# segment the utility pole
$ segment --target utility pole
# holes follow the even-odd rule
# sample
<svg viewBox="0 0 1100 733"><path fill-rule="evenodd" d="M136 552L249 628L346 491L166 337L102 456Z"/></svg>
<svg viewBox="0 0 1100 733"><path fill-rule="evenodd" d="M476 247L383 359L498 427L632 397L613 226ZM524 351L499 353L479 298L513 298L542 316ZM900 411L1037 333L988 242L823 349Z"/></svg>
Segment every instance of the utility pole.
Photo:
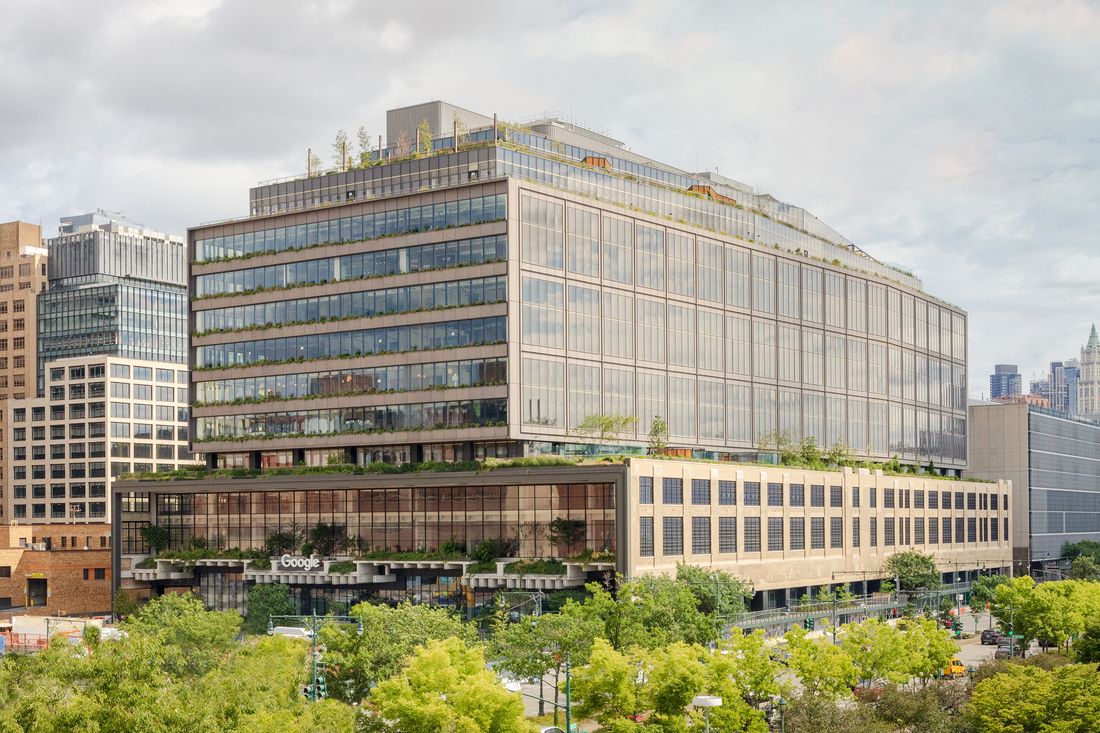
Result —
<svg viewBox="0 0 1100 733"><path fill-rule="evenodd" d="M269 615L268 630L268 635L274 635L274 620L286 620L300 623L305 622L311 634L310 647L311 656L310 667L310 677L311 683L308 689L308 696L311 702L316 702L318 698L320 676L318 672L318 652L317 648L319 631L328 621L338 621L357 624L359 635L363 634L363 624L361 618L349 616L319 616L314 612L309 615Z"/></svg>

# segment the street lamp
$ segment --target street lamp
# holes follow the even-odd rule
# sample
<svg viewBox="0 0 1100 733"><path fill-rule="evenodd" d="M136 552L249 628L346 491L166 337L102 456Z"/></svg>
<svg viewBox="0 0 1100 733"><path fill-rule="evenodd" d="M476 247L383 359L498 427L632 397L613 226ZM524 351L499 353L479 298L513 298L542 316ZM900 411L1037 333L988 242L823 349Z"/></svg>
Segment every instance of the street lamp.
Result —
<svg viewBox="0 0 1100 733"><path fill-rule="evenodd" d="M780 714L780 733L785 733L785 709L787 702L782 696L777 700L779 708Z"/></svg>
<svg viewBox="0 0 1100 733"><path fill-rule="evenodd" d="M711 708L722 706L722 697L706 695L698 695L693 698L692 703L695 707L700 707L704 709L706 733L710 733L709 712Z"/></svg>

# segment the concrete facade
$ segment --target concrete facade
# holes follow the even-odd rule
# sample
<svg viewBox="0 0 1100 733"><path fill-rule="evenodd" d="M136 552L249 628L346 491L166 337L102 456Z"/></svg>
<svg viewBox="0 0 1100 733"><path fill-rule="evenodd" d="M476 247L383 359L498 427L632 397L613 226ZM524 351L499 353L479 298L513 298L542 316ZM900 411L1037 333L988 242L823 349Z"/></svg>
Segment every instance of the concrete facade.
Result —
<svg viewBox="0 0 1100 733"><path fill-rule="evenodd" d="M966 474L978 478L1003 478L1012 482L1013 529L1012 546L1017 572L1061 559L1063 544L1085 540L1100 541L1100 425L1026 404L973 404L970 408L971 431L970 464Z"/></svg>

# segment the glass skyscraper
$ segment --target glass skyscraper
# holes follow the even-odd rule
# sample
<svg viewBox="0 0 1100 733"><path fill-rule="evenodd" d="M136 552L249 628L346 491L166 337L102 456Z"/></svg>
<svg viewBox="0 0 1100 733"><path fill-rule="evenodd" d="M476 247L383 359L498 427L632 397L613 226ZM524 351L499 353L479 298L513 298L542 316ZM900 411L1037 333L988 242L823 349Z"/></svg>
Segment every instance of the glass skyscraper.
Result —
<svg viewBox="0 0 1100 733"><path fill-rule="evenodd" d="M152 231L102 211L92 214L63 218L56 238L49 240L48 290L38 297L38 382L40 394L44 388L44 365L50 360L98 354L182 364L187 362L186 248L181 238Z"/></svg>

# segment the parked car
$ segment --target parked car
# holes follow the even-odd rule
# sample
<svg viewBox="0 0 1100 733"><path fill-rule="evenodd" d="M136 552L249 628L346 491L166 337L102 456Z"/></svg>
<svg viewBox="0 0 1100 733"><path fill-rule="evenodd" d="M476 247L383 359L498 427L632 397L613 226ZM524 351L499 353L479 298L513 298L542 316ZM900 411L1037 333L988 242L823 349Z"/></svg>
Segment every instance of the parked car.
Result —
<svg viewBox="0 0 1100 733"><path fill-rule="evenodd" d="M964 677L966 674L966 669L959 659L953 658L947 667L943 670L942 677L946 679L958 679Z"/></svg>
<svg viewBox="0 0 1100 733"><path fill-rule="evenodd" d="M994 654L994 659L1009 659L1014 655L1018 657L1025 657L1025 651L1021 643L1013 646L1006 644L999 646L998 647Z"/></svg>
<svg viewBox="0 0 1100 733"><path fill-rule="evenodd" d="M992 629L988 629L981 632L981 644L986 645L996 645L998 646L1007 645L1009 640L1008 637L999 631Z"/></svg>

